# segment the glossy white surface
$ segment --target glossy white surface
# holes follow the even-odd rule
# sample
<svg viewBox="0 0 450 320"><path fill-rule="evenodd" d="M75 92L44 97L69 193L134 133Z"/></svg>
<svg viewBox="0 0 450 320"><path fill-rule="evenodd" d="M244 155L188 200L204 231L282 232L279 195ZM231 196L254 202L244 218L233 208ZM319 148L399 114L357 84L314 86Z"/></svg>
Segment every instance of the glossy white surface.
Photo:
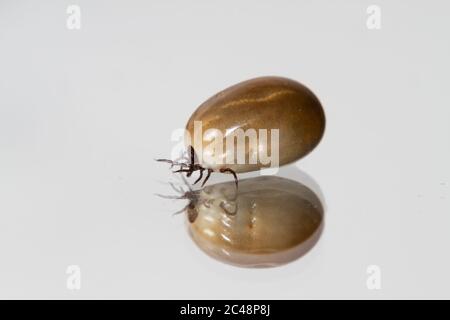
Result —
<svg viewBox="0 0 450 320"><path fill-rule="evenodd" d="M366 25L368 2L360 1L206 1L76 1L82 9L82 30L72 32L66 28L67 6L75 1L0 1L0 297L45 298L209 298L450 298L449 251L450 118L449 5L443 1L376 1L382 10L382 30L367 30ZM312 89L322 101L328 121L324 138L314 151L295 165L281 169L280 175L320 188L326 207L324 233L315 248L300 260L276 269L241 269L219 263L202 253L189 239L182 216L170 216L185 203L157 198L152 193L171 194L167 166L153 162L153 158L169 156L175 143L170 140L173 129L183 128L192 111L213 93L237 82L257 76L274 74L297 79ZM68 291L66 269L70 264L81 267L81 290ZM381 290L367 290L367 266L376 264L381 270Z"/></svg>

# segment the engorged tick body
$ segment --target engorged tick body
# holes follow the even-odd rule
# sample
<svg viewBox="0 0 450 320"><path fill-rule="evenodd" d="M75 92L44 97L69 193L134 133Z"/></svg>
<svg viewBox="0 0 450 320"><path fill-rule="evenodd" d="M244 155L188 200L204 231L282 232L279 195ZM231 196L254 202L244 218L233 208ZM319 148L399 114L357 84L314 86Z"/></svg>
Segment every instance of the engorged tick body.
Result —
<svg viewBox="0 0 450 320"><path fill-rule="evenodd" d="M247 172L273 166L273 163L263 163L258 155L263 154L268 156L279 155L277 161L279 166L298 160L310 152L320 141L323 135L325 127L325 117L323 109L317 97L305 86L293 80L280 77L261 77L239 83L218 93L202 103L192 115L187 123L186 128L189 136L185 145L193 147L199 159L199 164L204 168L216 171L227 168L237 173ZM245 163L238 163L236 148L237 138L231 137L231 141L236 142L230 145L226 140L231 136L235 135L237 130L245 131L254 130L258 133L262 130L278 130L279 136L277 150L273 150L273 143L263 139L258 134L255 146L249 137L245 135ZM207 148L215 138L223 140L223 149L215 149ZM195 122L202 123L202 136L195 132ZM256 163L251 163L250 159L257 159Z"/></svg>

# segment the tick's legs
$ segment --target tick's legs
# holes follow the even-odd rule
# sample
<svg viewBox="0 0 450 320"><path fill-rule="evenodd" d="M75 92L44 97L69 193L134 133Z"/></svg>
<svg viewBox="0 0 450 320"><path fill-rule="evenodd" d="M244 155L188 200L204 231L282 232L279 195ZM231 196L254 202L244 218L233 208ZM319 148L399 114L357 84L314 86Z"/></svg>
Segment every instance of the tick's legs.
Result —
<svg viewBox="0 0 450 320"><path fill-rule="evenodd" d="M173 171L173 173L177 173L184 172L191 173L192 170L190 169L178 169L180 170Z"/></svg>
<svg viewBox="0 0 450 320"><path fill-rule="evenodd" d="M169 184L172 188L174 190L178 193L183 194L186 192L180 187L176 187L173 183L169 182Z"/></svg>
<svg viewBox="0 0 450 320"><path fill-rule="evenodd" d="M187 149L188 156L190 157L190 164L193 165L197 163L199 163L197 156L195 152L195 150L192 145L189 145Z"/></svg>
<svg viewBox="0 0 450 320"><path fill-rule="evenodd" d="M228 172L232 174L234 178L236 187L237 190L238 188L238 180L237 175L235 171L229 168L221 168L220 171L222 173Z"/></svg>
<svg viewBox="0 0 450 320"><path fill-rule="evenodd" d="M195 166L196 165L190 164L187 172L186 176L189 177L191 176L193 172L198 170L200 169Z"/></svg>
<svg viewBox="0 0 450 320"><path fill-rule="evenodd" d="M158 196L162 198L169 199L187 199L186 195L178 196L164 195L160 194L156 194L154 195Z"/></svg>
<svg viewBox="0 0 450 320"><path fill-rule="evenodd" d="M210 177L212 172L214 171L211 169L207 169L208 171L206 177L201 186L203 187Z"/></svg>
<svg viewBox="0 0 450 320"><path fill-rule="evenodd" d="M214 170L210 168L206 169L199 164L194 161L196 161L196 157L194 149L192 146L188 146L188 151L190 158L190 163L186 163L165 159L156 159L157 161L169 163L171 166L171 168L175 166L179 166L178 170L173 171L173 173L186 173L187 178L191 177L195 171L200 171L199 176L193 184L195 185L202 180L204 171L207 170L207 174L204 180L201 185L202 188L206 183ZM237 175L235 171L229 168L221 168L218 172L225 173L231 173L234 178L236 190L236 195L237 197L238 181ZM184 159L189 161L185 156Z"/></svg>
<svg viewBox="0 0 450 320"><path fill-rule="evenodd" d="M190 155L191 163L192 164L196 163L195 162L195 151L193 147L191 146L189 146Z"/></svg>
<svg viewBox="0 0 450 320"><path fill-rule="evenodd" d="M173 213L172 215L175 215L185 212L187 208L188 208L190 204L187 205L181 209Z"/></svg>
<svg viewBox="0 0 450 320"><path fill-rule="evenodd" d="M186 179L183 174L180 173L181 178L183 181L185 185L186 185L190 192L191 192L193 191L191 187L191 186Z"/></svg>
<svg viewBox="0 0 450 320"><path fill-rule="evenodd" d="M204 168L200 168L199 171L200 171L198 179L193 183L194 185L200 181L203 177L203 173L205 169Z"/></svg>
<svg viewBox="0 0 450 320"><path fill-rule="evenodd" d="M172 166L169 168L173 168L175 166L185 167L189 165L188 164L181 162L171 160L167 159L154 159L157 160L155 161L168 163Z"/></svg>

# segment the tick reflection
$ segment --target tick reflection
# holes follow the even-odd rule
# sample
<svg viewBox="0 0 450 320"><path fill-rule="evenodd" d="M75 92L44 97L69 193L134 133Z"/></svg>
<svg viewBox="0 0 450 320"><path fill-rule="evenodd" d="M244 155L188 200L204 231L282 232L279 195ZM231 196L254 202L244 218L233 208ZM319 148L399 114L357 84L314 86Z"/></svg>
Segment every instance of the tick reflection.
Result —
<svg viewBox="0 0 450 320"><path fill-rule="evenodd" d="M230 197L236 191L234 182L225 182L207 186L196 193L195 207L190 210L195 210L196 219L188 225L189 234L196 244L207 254L223 262L242 267L270 267L282 265L297 259L310 250L317 242L320 237L324 223L324 208L318 195L305 185L299 182L285 178L274 176L262 176L240 180L237 195ZM233 215L224 210L224 206L235 206L237 210Z"/></svg>

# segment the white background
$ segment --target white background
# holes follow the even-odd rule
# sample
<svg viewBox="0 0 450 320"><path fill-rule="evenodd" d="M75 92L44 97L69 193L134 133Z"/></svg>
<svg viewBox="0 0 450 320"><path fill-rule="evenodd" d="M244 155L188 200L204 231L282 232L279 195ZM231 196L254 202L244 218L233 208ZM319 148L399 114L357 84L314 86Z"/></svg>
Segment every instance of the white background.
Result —
<svg viewBox="0 0 450 320"><path fill-rule="evenodd" d="M0 0L0 298L443 298L450 298L450 204L449 200L450 164L450 67L449 8L447 1L236 1L12 1ZM328 119L324 139L310 155L280 173L286 176L309 176L308 182L323 197L326 207L326 226L320 242L305 257L286 266L270 269L242 269L219 263L202 253L187 236L182 216L171 217L171 213L185 204L156 198L153 193L169 193L167 166L154 163L153 158L169 156L174 143L170 139L173 130L184 126L191 113L203 100L232 84L261 75L277 75L293 78L309 86L321 99ZM81 290L66 289L66 267L79 264L82 273ZM68 30L66 7L72 3L81 6L81 30ZM368 30L366 8L372 3L381 6L381 30ZM367 269L372 263L381 267L381 290L366 289Z"/></svg>

